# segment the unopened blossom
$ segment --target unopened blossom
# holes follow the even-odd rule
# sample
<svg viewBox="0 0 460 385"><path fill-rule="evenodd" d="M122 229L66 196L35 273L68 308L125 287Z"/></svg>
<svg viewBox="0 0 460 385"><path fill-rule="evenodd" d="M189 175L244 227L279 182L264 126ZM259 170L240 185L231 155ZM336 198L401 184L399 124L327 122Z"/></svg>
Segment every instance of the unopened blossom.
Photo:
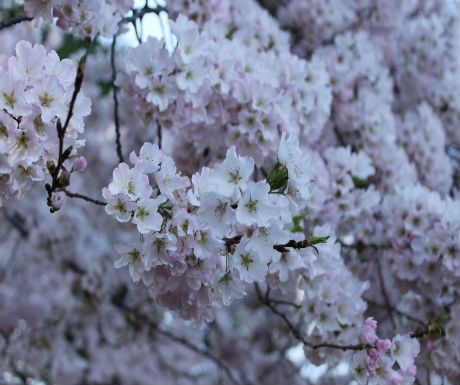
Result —
<svg viewBox="0 0 460 385"><path fill-rule="evenodd" d="M87 161L85 157L81 156L76 159L73 165L73 170L81 172L85 170L87 166Z"/></svg>

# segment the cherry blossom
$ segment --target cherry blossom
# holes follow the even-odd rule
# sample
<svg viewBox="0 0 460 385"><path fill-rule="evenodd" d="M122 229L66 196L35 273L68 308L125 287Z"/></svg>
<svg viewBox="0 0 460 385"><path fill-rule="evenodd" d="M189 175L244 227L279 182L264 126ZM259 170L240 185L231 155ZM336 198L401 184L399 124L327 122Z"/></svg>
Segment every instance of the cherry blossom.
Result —
<svg viewBox="0 0 460 385"><path fill-rule="evenodd" d="M30 0L7 3L1 11L0 57L0 307L9 310L0 314L0 384L79 384L132 383L225 384L295 384L437 385L460 383L459 289L460 285L460 132L460 60L460 5L458 1L406 1L193 0L145 1L119 0ZM154 23L162 37L147 36Z"/></svg>

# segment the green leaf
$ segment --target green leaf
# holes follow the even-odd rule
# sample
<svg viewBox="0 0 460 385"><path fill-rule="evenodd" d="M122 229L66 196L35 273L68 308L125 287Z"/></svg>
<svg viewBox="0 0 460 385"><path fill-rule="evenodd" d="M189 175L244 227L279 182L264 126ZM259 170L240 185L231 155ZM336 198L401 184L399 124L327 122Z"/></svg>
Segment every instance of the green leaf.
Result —
<svg viewBox="0 0 460 385"><path fill-rule="evenodd" d="M352 177L355 188L363 189L368 187L369 186L369 182L366 180L361 179L357 177Z"/></svg>
<svg viewBox="0 0 460 385"><path fill-rule="evenodd" d="M308 246L312 246L321 243L325 243L328 241L329 237L330 236L319 237L311 236L307 238Z"/></svg>
<svg viewBox="0 0 460 385"><path fill-rule="evenodd" d="M61 59L68 58L74 53L80 50L86 49L88 43L83 39L81 39L71 34L65 34L61 46L57 50L58 55Z"/></svg>
<svg viewBox="0 0 460 385"><path fill-rule="evenodd" d="M319 255L319 251L316 245L322 243L326 243L330 236L320 237L311 236L307 238L307 247L312 247L314 251L317 255Z"/></svg>
<svg viewBox="0 0 460 385"><path fill-rule="evenodd" d="M304 218L304 217L305 216L300 214L293 217L293 230L292 228L291 232L304 232L304 230L300 223Z"/></svg>
<svg viewBox="0 0 460 385"><path fill-rule="evenodd" d="M440 325L443 324L446 319L446 309L443 307L442 307L435 321L436 323Z"/></svg>
<svg viewBox="0 0 460 385"><path fill-rule="evenodd" d="M270 186L270 192L274 192L281 193L286 189L288 182L288 170L286 166L278 162L274 167L268 174L267 181Z"/></svg>

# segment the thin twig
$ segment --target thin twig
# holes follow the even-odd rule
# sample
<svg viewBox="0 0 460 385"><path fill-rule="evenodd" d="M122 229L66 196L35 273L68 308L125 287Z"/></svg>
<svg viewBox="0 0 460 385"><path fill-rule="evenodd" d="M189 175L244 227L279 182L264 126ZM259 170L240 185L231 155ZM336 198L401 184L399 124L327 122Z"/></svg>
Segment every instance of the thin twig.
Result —
<svg viewBox="0 0 460 385"><path fill-rule="evenodd" d="M132 10L133 14L132 16L125 17L118 23L121 24L132 23L136 21L138 19L142 19L146 14L153 13L159 15L162 11L167 12L167 8L159 5L155 6L154 8L146 6L142 8L138 9L134 9Z"/></svg>
<svg viewBox="0 0 460 385"><path fill-rule="evenodd" d="M234 385L240 383L234 375L232 371L229 366L218 357L211 353L209 350L200 348L196 346L184 338L177 336L166 330L160 329L157 325L153 325L156 332L168 338L173 341L178 343L184 346L198 354L203 356L214 362L217 366L224 370L224 371Z"/></svg>
<svg viewBox="0 0 460 385"><path fill-rule="evenodd" d="M79 193L74 193L65 189L62 191L64 191L66 195L72 198L77 198L96 204L96 205L105 206L106 204L105 202L95 199Z"/></svg>
<svg viewBox="0 0 460 385"><path fill-rule="evenodd" d="M116 134L116 149L118 157L120 163L124 161L121 144L120 131L119 110L118 91L118 87L115 85L116 77L115 49L116 45L117 35L114 35L111 46L111 57L110 59L112 72L112 76L111 81L113 90L114 112L114 119Z"/></svg>
<svg viewBox="0 0 460 385"><path fill-rule="evenodd" d="M48 194L47 203L52 213L58 210L53 206L52 197L53 193L58 189L67 186L70 176L66 171L64 167L64 162L70 157L72 150L72 145L64 150L64 143L66 132L73 114L75 104L83 82L85 66L87 58L98 36L97 34L94 39L91 40L84 55L80 59L78 64L73 93L69 105L69 109L64 124L58 119L56 126L59 142L59 149L57 165L52 164L52 168L48 167L52 178L51 186L48 182L45 186Z"/></svg>
<svg viewBox="0 0 460 385"><path fill-rule="evenodd" d="M140 18L140 23L139 28L140 26L141 30L140 32L138 31L137 20L132 21L132 23L136 37L137 40L140 45L142 42L142 30L141 25L142 20Z"/></svg>
<svg viewBox="0 0 460 385"><path fill-rule="evenodd" d="M310 237L306 239L301 241L291 240L283 244L277 244L273 245L273 249L282 252L289 252L288 248L299 249L310 247L315 247L317 244L326 242L328 237ZM232 246L237 244L241 241L242 237L240 234L231 238L224 238L223 240L225 243L227 250L230 250Z"/></svg>
<svg viewBox="0 0 460 385"><path fill-rule="evenodd" d="M167 330L160 328L157 323L148 318L137 310L136 308L129 307L122 303L121 303L116 306L128 312L128 314L136 316L136 321L142 325L146 325L152 330L165 337L175 342L184 346L190 350L208 359L216 364L219 368L223 370L232 383L236 385L243 384L235 376L232 370L224 361L214 354L208 349L199 347L182 337L178 336Z"/></svg>
<svg viewBox="0 0 460 385"><path fill-rule="evenodd" d="M417 323L421 325L425 325L427 323L402 311L395 307L391 307L391 310L395 313L413 322ZM387 309L389 305L383 304L381 304L372 300L364 298L365 301L374 306Z"/></svg>
<svg viewBox="0 0 460 385"><path fill-rule="evenodd" d="M7 259L4 265L0 271L0 283L4 280L7 273L7 270L10 265L10 263L14 260L16 255L18 251L19 245L23 242L21 238L22 237L17 237L14 242L10 256Z"/></svg>
<svg viewBox="0 0 460 385"><path fill-rule="evenodd" d="M362 344L354 345L341 345L330 343L324 343L314 344L306 340L285 314L277 309L271 302L268 295L269 291L268 289L266 293L264 298L263 296L257 283L256 282L255 289L260 301L265 305L275 314L282 319L285 324L295 339L302 343L306 346L310 348L315 350L321 348L330 348L342 350L353 350L357 351L362 350L366 347Z"/></svg>
<svg viewBox="0 0 460 385"><path fill-rule="evenodd" d="M158 145L159 149L162 149L162 128L158 121L159 120L156 120L157 126L157 135Z"/></svg>
<svg viewBox="0 0 460 385"><path fill-rule="evenodd" d="M21 15L10 18L4 21L0 22L0 30L13 26L17 24L25 21L29 21L33 20L33 17L30 17L26 15Z"/></svg>
<svg viewBox="0 0 460 385"><path fill-rule="evenodd" d="M336 125L335 124L333 129L336 136L340 145L344 147L347 145L345 140L343 136Z"/></svg>
<svg viewBox="0 0 460 385"><path fill-rule="evenodd" d="M393 307L390 302L390 300L387 292L385 287L382 270L381 264L379 260L377 260L377 270L380 283L381 293L384 300L389 318L394 329L396 328L396 323L392 309Z"/></svg>
<svg viewBox="0 0 460 385"><path fill-rule="evenodd" d="M271 303L275 304L276 305L283 305L293 307L297 309L300 309L301 307L302 306L289 301L274 299L270 299Z"/></svg>
<svg viewBox="0 0 460 385"><path fill-rule="evenodd" d="M74 107L83 82L84 72L86 64L86 61L99 35L96 35L90 42L84 54L80 59L78 65L77 73L75 81L74 89L71 100L69 106L69 110L63 127L64 133L67 129L73 114Z"/></svg>
<svg viewBox="0 0 460 385"><path fill-rule="evenodd" d="M6 220L13 226L13 228L17 230L22 238L27 238L29 235L29 231L26 226L25 224L25 220L19 212L15 212L11 214L4 208L2 211Z"/></svg>

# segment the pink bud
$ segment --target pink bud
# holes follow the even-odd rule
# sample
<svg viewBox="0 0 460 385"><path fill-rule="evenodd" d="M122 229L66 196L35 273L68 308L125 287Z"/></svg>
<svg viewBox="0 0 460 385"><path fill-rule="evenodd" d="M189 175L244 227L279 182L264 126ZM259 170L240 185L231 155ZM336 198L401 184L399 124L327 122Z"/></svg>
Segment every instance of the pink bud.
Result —
<svg viewBox="0 0 460 385"><path fill-rule="evenodd" d="M52 195L52 205L55 210L59 210L62 206L64 204L65 198L65 193L63 192L58 192Z"/></svg>
<svg viewBox="0 0 460 385"><path fill-rule="evenodd" d="M371 358L372 357L367 356L365 359L365 363L367 371L372 375L375 375L376 373L377 365L376 361Z"/></svg>
<svg viewBox="0 0 460 385"><path fill-rule="evenodd" d="M81 156L75 160L73 167L73 170L77 171L81 171L80 172L85 170L87 166L87 162L85 158L86 157Z"/></svg>
<svg viewBox="0 0 460 385"><path fill-rule="evenodd" d="M390 340L388 339L384 339L380 340L380 338L376 343L377 347L379 350L380 351L385 352L389 350L391 348L392 344Z"/></svg>
<svg viewBox="0 0 460 385"><path fill-rule="evenodd" d="M377 360L379 358L380 354L378 350L374 348L371 348L368 353L370 357L371 357L375 360Z"/></svg>
<svg viewBox="0 0 460 385"><path fill-rule="evenodd" d="M378 329L377 328L377 321L372 318L374 317L370 317L366 319L365 324L367 326L368 326L374 330Z"/></svg>
<svg viewBox="0 0 460 385"><path fill-rule="evenodd" d="M389 384L394 385L399 385L403 382L403 378L402 377L398 372L394 370L390 370L390 371L388 374L388 378Z"/></svg>
<svg viewBox="0 0 460 385"><path fill-rule="evenodd" d="M410 366L406 369L405 374L410 377L415 377L416 373L417 373L417 369L415 365L412 365Z"/></svg>
<svg viewBox="0 0 460 385"><path fill-rule="evenodd" d="M362 327L360 336L361 342L365 344L372 345L378 340L378 336L377 336L374 328L366 322Z"/></svg>

